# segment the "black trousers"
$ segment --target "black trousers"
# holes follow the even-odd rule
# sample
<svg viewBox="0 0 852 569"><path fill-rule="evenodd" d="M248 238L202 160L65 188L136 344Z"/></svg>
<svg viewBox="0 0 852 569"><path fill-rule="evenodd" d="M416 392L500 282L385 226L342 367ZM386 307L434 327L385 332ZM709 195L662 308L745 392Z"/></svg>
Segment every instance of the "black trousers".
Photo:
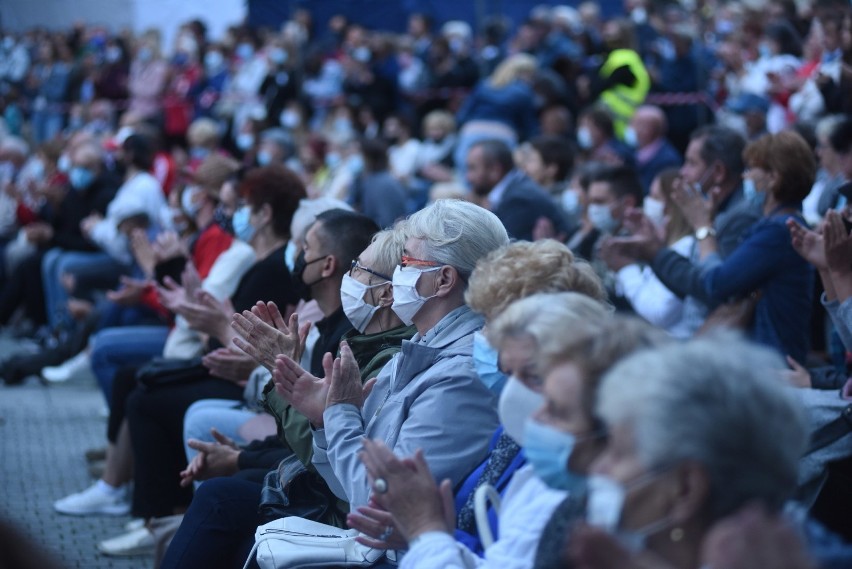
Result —
<svg viewBox="0 0 852 569"><path fill-rule="evenodd" d="M136 387L127 399L126 411L134 454L134 471L133 516L147 518L173 515L176 509L187 507L192 499L192 488L180 488L180 471L187 466L183 437L183 420L185 412L191 404L199 400L213 398L238 400L242 398L243 389L230 381L210 377L187 383L171 384L150 389L140 386Z"/></svg>

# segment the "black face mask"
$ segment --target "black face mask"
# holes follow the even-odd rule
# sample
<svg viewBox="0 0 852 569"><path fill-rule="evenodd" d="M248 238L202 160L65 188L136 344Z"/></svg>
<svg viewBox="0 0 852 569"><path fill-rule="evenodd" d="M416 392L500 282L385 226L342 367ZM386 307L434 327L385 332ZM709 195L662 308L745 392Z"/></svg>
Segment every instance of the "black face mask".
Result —
<svg viewBox="0 0 852 569"><path fill-rule="evenodd" d="M226 214L222 205L220 204L215 208L214 215L214 223L218 224L223 230L231 235L235 234L234 233L232 222L232 217Z"/></svg>
<svg viewBox="0 0 852 569"><path fill-rule="evenodd" d="M294 290L298 297L306 302L312 299L311 287L322 281L326 277L322 277L310 284L304 282L303 278L303 274L307 266L314 263L325 259L325 255L308 262L305 259L305 252L301 251L294 262L294 266L291 277Z"/></svg>

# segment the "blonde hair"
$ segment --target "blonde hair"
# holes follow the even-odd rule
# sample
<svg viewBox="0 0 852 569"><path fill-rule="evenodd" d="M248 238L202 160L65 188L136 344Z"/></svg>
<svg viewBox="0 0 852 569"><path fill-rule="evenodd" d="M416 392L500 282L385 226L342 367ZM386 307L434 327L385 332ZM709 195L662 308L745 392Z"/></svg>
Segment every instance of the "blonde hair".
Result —
<svg viewBox="0 0 852 569"><path fill-rule="evenodd" d="M530 55L524 54L516 54L511 56L498 65L489 78L489 82L492 87L499 88L506 86L519 78L521 74L536 72L538 65L536 59Z"/></svg>
<svg viewBox="0 0 852 569"><path fill-rule="evenodd" d="M423 122L424 131L431 127L437 127L447 131L448 132L454 132L456 129L456 122L452 114L443 110L436 110L429 113L424 117Z"/></svg>
<svg viewBox="0 0 852 569"><path fill-rule="evenodd" d="M541 240L534 242L521 241L509 244L494 251L479 261L471 276L465 298L467 305L490 321L500 314L514 301L537 293L576 292L602 303L607 298L604 286L592 267L585 261L576 258L567 246L554 240Z"/></svg>

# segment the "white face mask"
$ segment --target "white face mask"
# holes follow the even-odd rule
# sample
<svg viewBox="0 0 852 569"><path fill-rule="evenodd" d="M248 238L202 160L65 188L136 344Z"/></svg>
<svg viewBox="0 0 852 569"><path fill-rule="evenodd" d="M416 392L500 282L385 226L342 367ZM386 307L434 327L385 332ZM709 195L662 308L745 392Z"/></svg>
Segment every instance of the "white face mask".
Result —
<svg viewBox="0 0 852 569"><path fill-rule="evenodd" d="M617 537L620 542L634 552L644 549L648 537L666 529L672 525L669 518L660 519L636 530L627 530L620 527L624 506L628 492L628 488L632 489L646 484L656 477L658 473L650 472L629 483L627 487L606 476L598 475L593 475L588 478L587 485L586 521L589 525L600 528Z"/></svg>
<svg viewBox="0 0 852 569"><path fill-rule="evenodd" d="M428 300L436 296L423 297L416 291L416 285L422 273L438 270L442 267L436 267L425 269L419 269L412 267L405 268L397 266L393 275L394 298L392 309L406 326L412 325L414 317Z"/></svg>
<svg viewBox="0 0 852 569"><path fill-rule="evenodd" d="M624 142L629 146L635 148L638 146L638 141L637 134L635 130L632 126L628 126L625 130L624 135Z"/></svg>
<svg viewBox="0 0 852 569"><path fill-rule="evenodd" d="M643 213L658 227L663 227L665 223L665 216L664 212L665 208L665 203L657 199L650 197L646 197L643 202Z"/></svg>
<svg viewBox="0 0 852 569"><path fill-rule="evenodd" d="M595 228L604 233L610 234L614 232L618 226L618 222L613 218L610 206L601 204L589 204L587 208L587 214L590 222Z"/></svg>
<svg viewBox="0 0 852 569"><path fill-rule="evenodd" d="M530 389L520 380L512 374L501 393L498 405L498 412L500 421L506 433L522 447L524 443L524 435L526 427L526 421L532 417L535 412L544 405L544 396Z"/></svg>
<svg viewBox="0 0 852 569"><path fill-rule="evenodd" d="M366 292L373 288L385 285L386 283L381 283L373 285L367 285L355 279L347 274L344 274L341 286L341 298L343 310L353 327L363 334L365 330L380 306L374 306L367 303L364 299Z"/></svg>
<svg viewBox="0 0 852 569"><path fill-rule="evenodd" d="M562 199L562 206L565 213L571 216L576 216L582 213L582 205L580 201L578 193L573 189L568 189L563 192L561 197Z"/></svg>

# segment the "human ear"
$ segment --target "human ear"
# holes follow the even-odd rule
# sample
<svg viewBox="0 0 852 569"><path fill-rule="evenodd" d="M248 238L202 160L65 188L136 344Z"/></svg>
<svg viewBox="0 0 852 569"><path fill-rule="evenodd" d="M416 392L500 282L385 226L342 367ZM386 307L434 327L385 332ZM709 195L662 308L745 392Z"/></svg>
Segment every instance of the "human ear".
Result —
<svg viewBox="0 0 852 569"><path fill-rule="evenodd" d="M699 516L709 499L710 491L710 478L704 466L694 461L689 461L675 468L671 482L668 488L669 511L672 521L679 524L683 524Z"/></svg>

